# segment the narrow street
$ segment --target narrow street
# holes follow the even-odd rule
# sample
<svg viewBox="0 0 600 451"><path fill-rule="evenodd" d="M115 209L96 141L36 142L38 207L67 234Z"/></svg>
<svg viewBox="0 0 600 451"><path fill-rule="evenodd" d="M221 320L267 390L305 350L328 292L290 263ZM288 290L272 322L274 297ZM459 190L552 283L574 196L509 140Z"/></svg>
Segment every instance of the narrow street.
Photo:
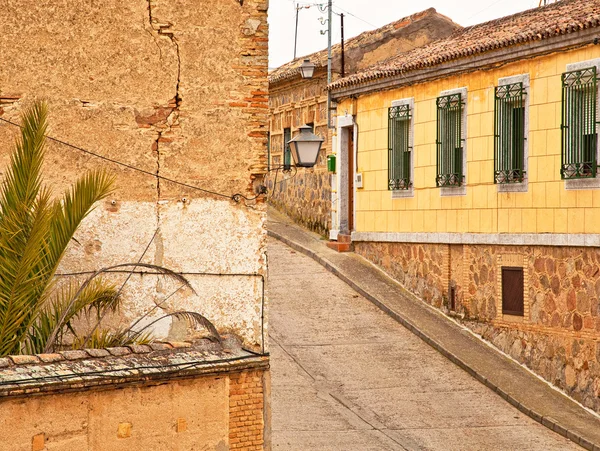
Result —
<svg viewBox="0 0 600 451"><path fill-rule="evenodd" d="M269 238L269 287L270 343L272 378L272 429L273 449L285 451L330 450L352 451L417 450L565 450L581 448L524 415L419 339L317 263L274 239Z"/></svg>

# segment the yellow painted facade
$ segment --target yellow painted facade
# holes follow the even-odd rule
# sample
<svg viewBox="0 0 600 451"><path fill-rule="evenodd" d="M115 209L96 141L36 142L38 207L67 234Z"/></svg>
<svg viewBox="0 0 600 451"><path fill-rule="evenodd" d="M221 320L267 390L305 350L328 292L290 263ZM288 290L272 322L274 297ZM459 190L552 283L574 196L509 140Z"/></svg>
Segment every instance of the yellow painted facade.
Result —
<svg viewBox="0 0 600 451"><path fill-rule="evenodd" d="M357 172L363 173L363 188L355 191L355 231L360 232L427 232L600 234L600 190L566 190L560 175L561 153L561 75L569 64L600 58L600 47L589 46L580 49L512 63L492 70L478 71L396 89L359 95L357 100L340 101L337 111L341 114L352 109L351 102L356 102L356 122L359 130L358 137ZM494 90L499 78L529 74L529 127L528 192L501 193L493 182L494 160ZM443 197L435 183L436 171L436 99L442 91L467 87L467 150L466 195ZM414 98L413 179L414 197L393 199L388 187L388 110L393 100Z"/></svg>

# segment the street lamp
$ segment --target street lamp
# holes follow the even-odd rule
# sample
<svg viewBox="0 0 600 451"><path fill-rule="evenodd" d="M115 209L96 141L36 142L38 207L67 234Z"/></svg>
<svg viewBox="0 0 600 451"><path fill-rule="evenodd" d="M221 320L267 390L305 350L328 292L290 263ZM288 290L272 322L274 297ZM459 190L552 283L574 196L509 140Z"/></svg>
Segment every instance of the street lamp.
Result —
<svg viewBox="0 0 600 451"><path fill-rule="evenodd" d="M315 68L315 64L311 62L310 61L309 59L305 59L299 68L301 75L302 79L311 79L313 76Z"/></svg>
<svg viewBox="0 0 600 451"><path fill-rule="evenodd" d="M299 134L288 142L292 156L295 162L297 167L312 167L316 164L319 152L324 139L312 133L310 126L304 125L299 128L300 132Z"/></svg>

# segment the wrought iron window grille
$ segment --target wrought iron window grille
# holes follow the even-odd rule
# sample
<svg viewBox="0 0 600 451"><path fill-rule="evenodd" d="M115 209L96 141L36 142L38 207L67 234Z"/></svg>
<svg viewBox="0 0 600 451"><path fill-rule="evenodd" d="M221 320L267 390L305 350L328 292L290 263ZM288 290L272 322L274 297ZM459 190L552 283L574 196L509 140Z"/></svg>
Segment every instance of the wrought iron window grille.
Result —
<svg viewBox="0 0 600 451"><path fill-rule="evenodd" d="M495 87L494 130L494 184L523 183L525 174L524 168L525 132L525 98L526 92L522 82Z"/></svg>
<svg viewBox="0 0 600 451"><path fill-rule="evenodd" d="M463 164L463 150L462 125L463 119L462 115L464 106L461 93L447 95L438 97L436 101L437 113L436 148L436 187L459 187L464 183Z"/></svg>
<svg viewBox="0 0 600 451"><path fill-rule="evenodd" d="M561 179L571 179L595 178L597 173L597 88L597 73L596 66L568 72L562 74L561 152Z"/></svg>
<svg viewBox="0 0 600 451"><path fill-rule="evenodd" d="M396 106L390 107L388 111L388 190L408 190L412 185L412 181L410 180L412 152L413 148L410 145L410 122L412 118L410 104Z"/></svg>
<svg viewBox="0 0 600 451"><path fill-rule="evenodd" d="M283 145L283 166L286 170L290 170L292 162L291 159L291 151L289 143L292 137L291 128L284 128Z"/></svg>

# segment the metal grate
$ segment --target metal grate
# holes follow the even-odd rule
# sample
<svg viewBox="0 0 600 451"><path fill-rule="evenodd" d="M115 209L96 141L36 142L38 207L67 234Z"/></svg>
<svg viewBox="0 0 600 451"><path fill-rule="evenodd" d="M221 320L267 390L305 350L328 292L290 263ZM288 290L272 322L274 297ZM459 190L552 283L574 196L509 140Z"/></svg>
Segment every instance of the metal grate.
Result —
<svg viewBox="0 0 600 451"><path fill-rule="evenodd" d="M436 101L437 111L437 132L436 137L437 159L436 185L439 187L454 186L461 186L463 182L462 114L463 103L460 92L455 94L438 97Z"/></svg>
<svg viewBox="0 0 600 451"><path fill-rule="evenodd" d="M522 82L495 87L494 129L494 183L498 184L519 183L524 181L525 118L525 112L524 99L525 93Z"/></svg>
<svg viewBox="0 0 600 451"><path fill-rule="evenodd" d="M596 67L562 73L562 112L561 133L562 141L561 164L561 178L568 179L591 178L596 176L597 168L597 132L596 128L597 90L597 80Z"/></svg>
<svg viewBox="0 0 600 451"><path fill-rule="evenodd" d="M519 267L502 267L502 310L503 314L524 316L524 283L523 268Z"/></svg>
<svg viewBox="0 0 600 451"><path fill-rule="evenodd" d="M410 105L402 105L389 108L388 115L388 190L407 190L411 187L410 172L412 147L410 145L410 124L411 114Z"/></svg>

